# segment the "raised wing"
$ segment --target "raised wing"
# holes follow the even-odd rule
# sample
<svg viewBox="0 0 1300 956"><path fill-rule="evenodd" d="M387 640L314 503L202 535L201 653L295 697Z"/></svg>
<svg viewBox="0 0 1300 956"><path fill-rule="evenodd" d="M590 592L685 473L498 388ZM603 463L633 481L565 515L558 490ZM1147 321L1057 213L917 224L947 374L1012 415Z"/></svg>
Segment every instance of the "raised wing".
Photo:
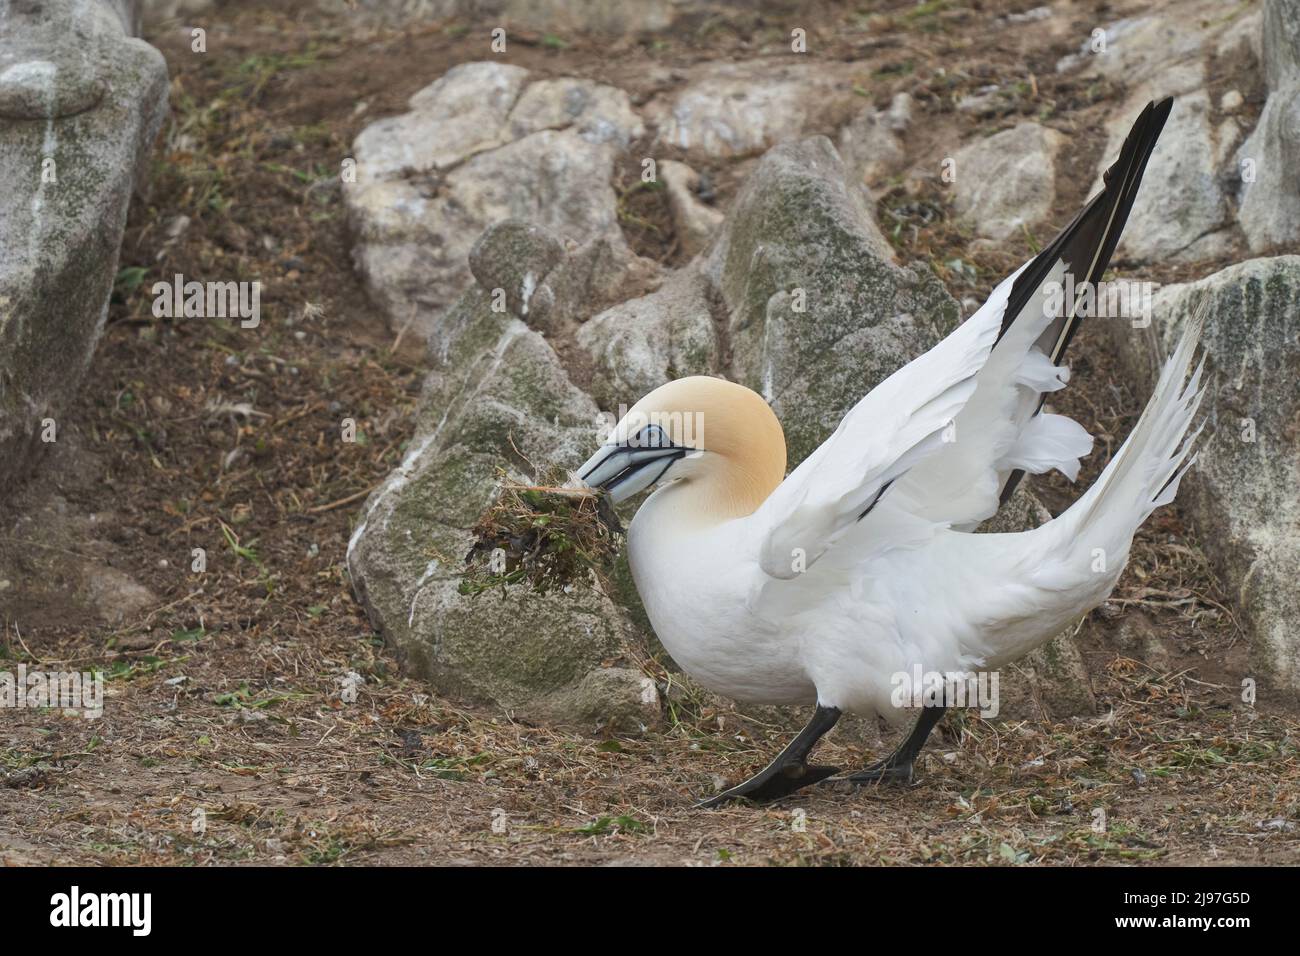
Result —
<svg viewBox="0 0 1300 956"><path fill-rule="evenodd" d="M1025 471L1042 472L1056 467L1073 479L1092 438L1068 417L1040 413L1045 395L1066 385L1068 370L1060 366L1067 346L1078 326L1084 287L1100 282L1124 227L1143 173L1173 103L1169 100L1146 106L1105 178L1105 187L1042 252L999 285L982 308L942 342L877 386L848 413L834 434L798 466L753 516L761 537L758 559L768 576L789 580L808 568L852 528L857 541L869 533L905 537L921 526L952 525L969 528L996 512ZM1072 278L1077 296L1056 310L1049 307L1054 288L1066 289ZM889 489L891 507L869 518L877 501Z"/></svg>
<svg viewBox="0 0 1300 956"><path fill-rule="evenodd" d="M1084 316L1079 306L1102 279L1125 225L1145 168L1173 104L1167 99L1158 104L1148 104L1133 125L1117 159L1104 176L1104 187L1045 249L997 288L994 298L1005 298L1002 332L990 358L978 375L976 392L955 421L954 440L912 472L891 494L891 502L913 515L967 530L991 516L1015 489L1023 474L1058 469L1072 480L1078 475L1079 458L1091 451L1092 437L1070 418L1041 412L1046 394L1066 386L1065 350Z"/></svg>
<svg viewBox="0 0 1300 956"><path fill-rule="evenodd" d="M761 567L770 577L791 578L813 564L841 535L869 513L881 494L905 473L941 446L945 432L974 392L976 375L987 360L1002 325L1001 308L993 300L936 346L883 381L847 413L836 431L798 466L754 514L754 524L763 536L759 551Z"/></svg>

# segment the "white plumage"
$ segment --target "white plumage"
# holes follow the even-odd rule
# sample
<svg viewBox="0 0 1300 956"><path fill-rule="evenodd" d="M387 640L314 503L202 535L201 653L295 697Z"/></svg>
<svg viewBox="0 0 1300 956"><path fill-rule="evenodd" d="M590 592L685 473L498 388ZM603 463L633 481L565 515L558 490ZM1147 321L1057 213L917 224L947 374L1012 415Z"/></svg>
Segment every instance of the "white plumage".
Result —
<svg viewBox="0 0 1300 956"><path fill-rule="evenodd" d="M719 379L693 377L669 383L640 399L578 476L621 500L658 482L628 528L632 574L656 633L678 664L703 685L738 700L765 703L817 703L814 720L766 770L721 797L775 797L836 770L806 766L808 751L843 711L902 719L909 711L895 697L897 675L995 669L1016 660L1104 601L1125 565L1134 532L1155 507L1171 501L1190 460L1187 432L1199 405L1201 368L1189 374L1204 316L1190 321L1136 427L1093 486L1066 512L1034 530L1008 534L973 533L1013 491L1020 474L1060 470L1073 481L1093 440L1074 420L1042 411L1043 398L1068 383L1063 353L1079 321L1079 297L1060 315L1049 306L1054 288L1097 284L1104 272L1171 103L1146 108L1106 178L1106 187L1046 249L999 285L982 308L943 341L883 381L846 414L836 431L784 480L785 450L779 424L760 395ZM912 760L943 708L926 706L910 739L888 760L851 779L878 779L892 769L911 773Z"/></svg>
<svg viewBox="0 0 1300 956"><path fill-rule="evenodd" d="M727 696L760 703L819 703L845 711L905 718L891 702L892 676L915 668L943 673L999 667L1022 656L1106 599L1126 562L1133 532L1155 507L1172 499L1187 448L1179 446L1200 401L1199 368L1183 389L1200 324L1190 323L1138 425L1095 484L1066 512L1035 530L1012 534L976 534L956 527L976 523L995 509L1001 476L1014 464L1039 472L1055 466L1075 473L1092 439L1072 420L1053 415L1051 428L1007 427L1022 367L1040 361L1028 350L1017 364L992 360L989 347L1000 322L996 297L937 347L894 374L853 408L836 432L749 515L711 523L688 500L690 480L661 486L640 508L629 529L630 560L635 580L657 634L677 662L703 684ZM890 480L897 483L863 519L859 516ZM969 488L963 495L949 494L954 475ZM980 389L998 398L978 405L971 396ZM1007 335L993 353L1016 347L1018 339ZM942 440L950 423L955 423L955 441Z"/></svg>

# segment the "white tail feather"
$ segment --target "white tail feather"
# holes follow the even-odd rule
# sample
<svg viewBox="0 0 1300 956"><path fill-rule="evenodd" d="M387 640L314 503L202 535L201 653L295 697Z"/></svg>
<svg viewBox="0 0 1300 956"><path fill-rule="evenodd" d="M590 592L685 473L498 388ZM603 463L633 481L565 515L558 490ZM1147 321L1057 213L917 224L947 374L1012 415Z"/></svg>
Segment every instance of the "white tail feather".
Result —
<svg viewBox="0 0 1300 956"><path fill-rule="evenodd" d="M1128 536L1155 508L1172 501L1181 478L1196 459L1188 456L1201 429L1184 441L1205 392L1201 384L1204 358L1187 379L1207 314L1205 300L1193 310L1173 355L1167 360L1147 406L1129 437L1089 491L1070 510L1076 532L1104 525Z"/></svg>

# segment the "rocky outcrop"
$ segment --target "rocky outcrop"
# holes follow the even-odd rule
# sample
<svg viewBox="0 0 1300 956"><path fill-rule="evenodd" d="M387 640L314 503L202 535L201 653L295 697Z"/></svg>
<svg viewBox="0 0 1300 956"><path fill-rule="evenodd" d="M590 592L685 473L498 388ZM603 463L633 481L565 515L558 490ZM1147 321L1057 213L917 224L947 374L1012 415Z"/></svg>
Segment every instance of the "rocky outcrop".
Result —
<svg viewBox="0 0 1300 956"><path fill-rule="evenodd" d="M1056 196L1055 177L1056 158L1066 138L1055 131L1034 123L1024 123L964 146L955 156L954 208L960 218L970 225L979 236L996 240L1008 239L1045 220L1050 212Z"/></svg>
<svg viewBox="0 0 1300 956"><path fill-rule="evenodd" d="M689 374L723 374L756 390L773 405L785 429L791 466L818 445L870 388L956 327L959 307L925 266L900 267L893 262L891 247L875 226L871 199L824 136L772 148L755 167L734 201L718 238L706 256L673 274L656 293L611 308L588 322L578 335L596 363L596 398L609 408L632 401L671 378Z"/></svg>
<svg viewBox="0 0 1300 956"><path fill-rule="evenodd" d="M575 246L574 264L609 262L602 275L622 277L633 260L618 223L618 200L610 183L616 154L643 131L623 92L591 81L569 78L534 80L526 70L505 63L481 62L460 65L410 98L411 112L377 121L362 132L354 143L355 181L344 180L344 194L357 239L353 255L370 291L398 328L410 327L428 336L471 281L467 260L470 247L488 226L510 217L545 227ZM594 290L609 298L613 290Z"/></svg>
<svg viewBox="0 0 1300 956"><path fill-rule="evenodd" d="M1154 381L1157 366L1152 356L1169 354L1183 324L1201 296L1208 297L1209 321L1202 341L1208 358L1208 392L1201 412L1207 427L1199 443L1199 458L1179 491L1180 508L1193 519L1206 552L1232 590L1245 627L1252 635L1252 663L1271 686L1300 692L1300 587L1300 441L1300 388L1300 255L1244 261L1191 284L1170 285L1156 294L1151 328L1135 332L1126 324L1115 324L1116 336L1143 336L1142 343L1129 342L1121 351L1142 388Z"/></svg>
<svg viewBox="0 0 1300 956"><path fill-rule="evenodd" d="M548 342L510 310L494 311L491 290L475 285L463 295L434 332L429 353L432 365L413 441L400 467L369 497L346 551L349 573L373 624L397 650L412 673L427 678L440 692L494 703L527 716L565 719L563 700L589 701L592 685L578 691L592 671L619 657L631 633L626 613L596 591L576 585L571 593L541 595L516 589L465 597L458 590L474 523L495 495L497 469L507 466L516 479L534 479L531 468L569 467L585 458L601 438L596 404L572 384ZM535 229L530 236L509 223L488 233L475 250L476 271L497 276L510 269L546 274L552 267L556 239ZM570 714L576 723L588 720L587 709Z"/></svg>
<svg viewBox="0 0 1300 956"><path fill-rule="evenodd" d="M1109 25L1103 38L1086 41L1081 52L1062 61L1058 69L1076 69L1123 85L1129 93L1107 123L1108 141L1098 168L1098 181L1122 142L1133 118L1147 101L1173 95L1176 103L1147 171L1119 249L1120 255L1150 263L1189 262L1223 258L1245 248L1256 254L1288 250L1300 241L1300 172L1294 159L1300 151L1300 41L1296 41L1300 12L1299 0L1265 0L1261 9L1238 8L1225 16L1213 0L1200 0ZM1234 68L1260 61L1269 93L1253 132L1238 115L1245 97L1233 88L1214 98L1210 92L1210 63L1229 64Z"/></svg>
<svg viewBox="0 0 1300 956"><path fill-rule="evenodd" d="M116 4L13 0L0 26L0 174L8 187L0 192L0 436L0 488L29 471L44 440L57 436L62 412L80 385L102 331L131 193L141 175L167 106L167 71L161 55L144 42L125 35Z"/></svg>

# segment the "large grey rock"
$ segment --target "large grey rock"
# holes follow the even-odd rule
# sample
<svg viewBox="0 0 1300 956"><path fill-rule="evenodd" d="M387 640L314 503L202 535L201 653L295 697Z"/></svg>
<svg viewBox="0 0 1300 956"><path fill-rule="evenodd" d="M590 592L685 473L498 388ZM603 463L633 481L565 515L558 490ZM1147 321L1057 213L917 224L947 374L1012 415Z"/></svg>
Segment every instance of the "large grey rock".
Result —
<svg viewBox="0 0 1300 956"><path fill-rule="evenodd" d="M429 680L440 692L495 704L533 718L585 725L591 720L591 698L603 684L587 675L620 656L632 632L626 613L596 591L577 584L570 593L537 594L514 589L469 597L457 592L471 540L470 529L495 495L495 471L508 464L515 479L532 480L528 468L569 467L585 458L601 438L596 405L572 384L547 341L508 310L493 311L491 291L475 285L464 295L434 332L429 351L432 365L413 440L401 466L369 497L349 542L347 560L354 587L376 629L396 648L411 673ZM498 249L479 248L477 258L490 265L506 252L538 258L518 265L542 273L548 264L546 242L521 244L510 227L494 230Z"/></svg>
<svg viewBox="0 0 1300 956"><path fill-rule="evenodd" d="M1253 182L1247 177L1241 182L1239 221L1251 250L1258 253L1277 247L1294 247L1300 240L1300 153L1300 81L1270 94L1254 131L1240 149L1238 162L1253 172Z"/></svg>
<svg viewBox="0 0 1300 956"><path fill-rule="evenodd" d="M1046 219L1055 200L1055 159L1066 139L1060 133L1035 123L1022 123L1014 127L975 141L962 148L955 156L954 207L959 217L972 226L980 236L997 240L1007 239Z"/></svg>
<svg viewBox="0 0 1300 956"><path fill-rule="evenodd" d="M1086 74L1103 77L1131 87L1159 78L1169 71L1170 65L1200 60L1207 37L1222 35L1220 18L1210 16L1220 11L1220 0L1191 0L1135 17L1122 19L1102 26L1089 24L1087 37L1082 40L1078 53L1066 58L1057 67L1061 73L1081 67Z"/></svg>
<svg viewBox="0 0 1300 956"><path fill-rule="evenodd" d="M493 474L501 464L573 467L599 440L597 403L573 385L548 342L522 322L524 296L507 296L504 311L491 311L491 289L475 285L431 332L433 367L411 450L400 468L370 497L349 545L348 562L355 588L375 625L399 651L411 669L444 692L495 702L527 716L590 726L602 698L615 725L647 724L643 684L601 669L639 637L634 595L618 588L617 602L586 590L545 597L515 592L468 598L456 593L471 526L494 494ZM872 220L870 199L844 168L828 139L818 138L777 147L759 162L710 251L669 276L658 290L601 312L577 332L592 359L594 396L609 412L679 374L718 373L766 390L787 428L792 464L821 442L865 391L955 327L959 307L924 268L898 268ZM512 221L489 229L471 255L482 285L511 289L533 274L552 292L554 314L569 314L581 283L566 281L576 249L556 264L556 245L543 230Z"/></svg>
<svg viewBox="0 0 1300 956"><path fill-rule="evenodd" d="M891 249L874 222L869 194L846 169L829 140L821 136L772 148L759 162L732 204L727 222L703 266L717 293L734 378L761 393L772 405L785 429L791 465L797 463L833 431L849 408L881 380L944 337L958 324L959 307L925 265L901 267L893 263Z"/></svg>
<svg viewBox="0 0 1300 956"><path fill-rule="evenodd" d="M1295 0L1268 0L1264 7L1262 53L1270 93L1255 129L1238 154L1238 163L1254 175L1242 177L1238 218L1251 250L1257 253L1276 248L1294 247L1300 240L1300 146L1300 3Z"/></svg>
<svg viewBox="0 0 1300 956"><path fill-rule="evenodd" d="M1120 244L1120 254L1147 262L1190 261L1219 257L1231 248L1229 207L1218 163L1208 92L1199 88L1178 95L1169 119L1149 163ZM1109 124L1111 150L1102 165L1111 164L1134 118L1147 101L1165 95L1158 89L1144 86L1126 102L1125 108Z"/></svg>
<svg viewBox="0 0 1300 956"><path fill-rule="evenodd" d="M594 368L592 393L603 409L615 413L620 405L630 406L645 394L669 380L687 375L722 373L720 349L711 311L712 284L694 263L675 272L653 293L614 306L585 323L578 332L578 342L592 355Z"/></svg>
<svg viewBox="0 0 1300 956"><path fill-rule="evenodd" d="M1194 519L1207 553L1228 584L1252 638L1252 664L1275 686L1300 692L1300 498L1300 445L1297 441L1300 402L1300 255L1244 261L1194 283L1167 286L1155 296L1151 328L1134 331L1127 324L1114 323L1115 334L1123 339L1121 352L1144 389L1155 379L1157 355L1168 354L1199 295L1209 295L1210 319L1202 341L1208 356L1209 389L1202 412L1207 424L1197 462L1180 491L1181 508Z"/></svg>
<svg viewBox="0 0 1300 956"><path fill-rule="evenodd" d="M99 2L12 0L0 27L0 174L7 186L0 193L0 431L0 487L31 468L40 445L43 418L55 419L56 437L62 411L80 385L100 335L117 266L118 252L132 189L142 173L167 106L167 72L162 56L145 42L125 36L117 6Z"/></svg>
<svg viewBox="0 0 1300 956"><path fill-rule="evenodd" d="M356 182L345 182L344 194L357 238L353 255L370 291L398 328L410 325L427 336L470 282L467 258L472 244L489 224L517 218L546 228L582 247L575 258L590 263L608 260L607 274L626 268L633 259L618 224L616 195L610 183L615 154L643 131L623 92L586 80L567 78L530 81L527 71L509 64L481 62L459 65L411 98L409 113L381 120L364 129L355 142Z"/></svg>
<svg viewBox="0 0 1300 956"><path fill-rule="evenodd" d="M858 104L849 83L851 64L819 63L773 64L764 60L738 63L713 63L694 69L680 88L652 100L646 107L647 118L658 128L658 144L679 149L700 160L741 157L755 154L774 145L840 126L849 120Z"/></svg>
<svg viewBox="0 0 1300 956"><path fill-rule="evenodd" d="M1264 0L1261 39L1261 49L1266 78L1271 89L1279 89L1300 81L1300 3L1295 0Z"/></svg>

